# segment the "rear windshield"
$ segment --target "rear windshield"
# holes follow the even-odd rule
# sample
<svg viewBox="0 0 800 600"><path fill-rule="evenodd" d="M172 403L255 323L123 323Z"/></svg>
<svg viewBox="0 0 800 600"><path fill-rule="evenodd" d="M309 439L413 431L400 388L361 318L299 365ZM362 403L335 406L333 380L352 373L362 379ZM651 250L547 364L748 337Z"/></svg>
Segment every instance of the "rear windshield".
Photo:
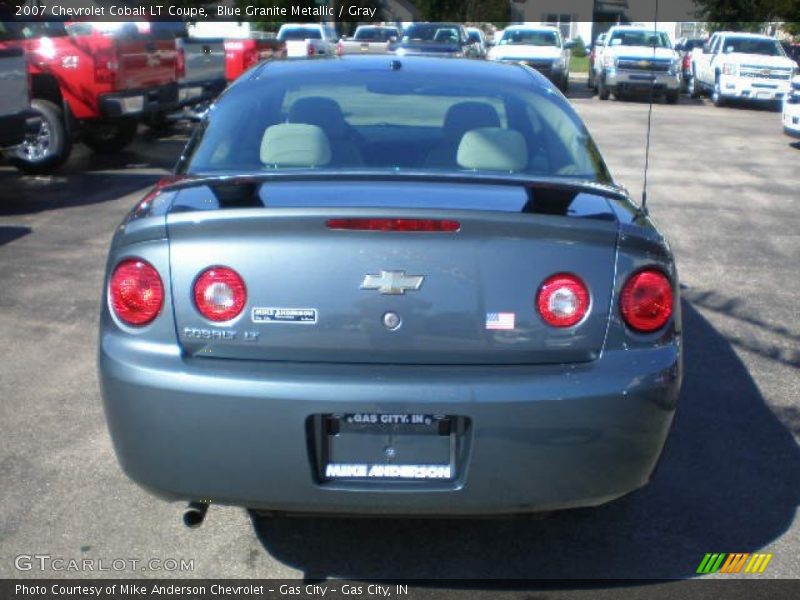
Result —
<svg viewBox="0 0 800 600"><path fill-rule="evenodd" d="M481 37L479 32L477 31L469 31L467 32L469 41L473 43L481 43Z"/></svg>
<svg viewBox="0 0 800 600"><path fill-rule="evenodd" d="M723 53L734 53L757 54L771 56L785 56L783 50L777 41L769 39L752 38L742 37L729 37L724 40Z"/></svg>
<svg viewBox="0 0 800 600"><path fill-rule="evenodd" d="M587 131L566 100L543 87L487 81L477 78L432 78L427 74L387 70L316 73L312 76L295 74L269 78L258 86L233 86L212 111L211 116L190 146L189 157L178 169L183 172L213 174L240 172L309 169L322 172L349 169L399 172L416 171L459 173L518 173L552 177L566 177L608 182L608 173Z"/></svg>
<svg viewBox="0 0 800 600"><path fill-rule="evenodd" d="M395 29L379 28L358 28L355 33L354 39L358 41L374 41L383 42L388 41L390 37L397 37L399 32Z"/></svg>
<svg viewBox="0 0 800 600"><path fill-rule="evenodd" d="M42 37L62 37L68 35L63 22L0 22L0 41L13 41L30 39Z"/></svg>
<svg viewBox="0 0 800 600"><path fill-rule="evenodd" d="M318 28L307 27L309 28L285 28L280 31L278 37L279 41L295 41L309 39L321 39L321 30Z"/></svg>
<svg viewBox="0 0 800 600"><path fill-rule="evenodd" d="M617 31L613 32L608 43L609 46L619 45L628 46L648 46L660 48L670 48L669 40L666 34L662 32L646 31L642 30L640 31Z"/></svg>
<svg viewBox="0 0 800 600"><path fill-rule="evenodd" d="M505 45L507 44L514 45L551 46L560 46L559 38L557 33L553 31L531 30L525 30L517 29L515 30L507 30L503 35L500 41L500 45Z"/></svg>
<svg viewBox="0 0 800 600"><path fill-rule="evenodd" d="M437 24L418 24L409 26L404 32L403 41L421 41L450 42L458 42L459 38L459 31L457 27Z"/></svg>

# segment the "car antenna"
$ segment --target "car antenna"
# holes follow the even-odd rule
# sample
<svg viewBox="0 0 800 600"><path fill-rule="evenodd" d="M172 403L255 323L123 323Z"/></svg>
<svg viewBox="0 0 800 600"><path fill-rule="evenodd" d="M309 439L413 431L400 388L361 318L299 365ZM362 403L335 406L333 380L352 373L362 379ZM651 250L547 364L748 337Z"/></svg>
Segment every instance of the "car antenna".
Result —
<svg viewBox="0 0 800 600"><path fill-rule="evenodd" d="M647 123L645 162L641 203L639 211L641 215L648 216L647 201L647 194L648 176L651 130L654 89L651 87L649 98L649 102ZM659 0L655 0L654 29L654 33L657 33L659 5ZM655 59L656 49L654 43L653 48L653 59Z"/></svg>

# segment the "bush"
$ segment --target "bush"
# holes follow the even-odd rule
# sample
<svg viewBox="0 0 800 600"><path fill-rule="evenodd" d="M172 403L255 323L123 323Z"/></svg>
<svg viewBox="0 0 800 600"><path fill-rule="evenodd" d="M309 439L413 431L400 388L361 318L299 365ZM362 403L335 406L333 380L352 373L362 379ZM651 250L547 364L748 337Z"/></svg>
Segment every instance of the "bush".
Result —
<svg viewBox="0 0 800 600"><path fill-rule="evenodd" d="M576 44L572 51L572 56L578 58L582 58L587 56L587 52L585 44L582 37L578 36L575 40Z"/></svg>

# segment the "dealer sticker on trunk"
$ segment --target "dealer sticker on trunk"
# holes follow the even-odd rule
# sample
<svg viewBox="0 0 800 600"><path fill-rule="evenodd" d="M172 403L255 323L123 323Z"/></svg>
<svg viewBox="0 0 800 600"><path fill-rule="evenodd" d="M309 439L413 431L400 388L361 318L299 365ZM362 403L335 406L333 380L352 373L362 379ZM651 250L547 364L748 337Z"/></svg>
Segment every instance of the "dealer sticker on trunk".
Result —
<svg viewBox="0 0 800 600"><path fill-rule="evenodd" d="M279 323L302 324L317 324L317 309L309 308L288 308L266 307L257 307L252 309L252 321L256 323Z"/></svg>

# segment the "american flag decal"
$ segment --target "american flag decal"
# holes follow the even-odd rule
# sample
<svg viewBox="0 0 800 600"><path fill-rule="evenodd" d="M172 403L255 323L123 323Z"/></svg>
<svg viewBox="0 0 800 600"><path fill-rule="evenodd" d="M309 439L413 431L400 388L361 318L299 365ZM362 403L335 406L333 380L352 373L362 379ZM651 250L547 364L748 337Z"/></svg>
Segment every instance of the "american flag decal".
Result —
<svg viewBox="0 0 800 600"><path fill-rule="evenodd" d="M515 325L515 313L509 312L494 312L486 314L486 330L513 330Z"/></svg>

